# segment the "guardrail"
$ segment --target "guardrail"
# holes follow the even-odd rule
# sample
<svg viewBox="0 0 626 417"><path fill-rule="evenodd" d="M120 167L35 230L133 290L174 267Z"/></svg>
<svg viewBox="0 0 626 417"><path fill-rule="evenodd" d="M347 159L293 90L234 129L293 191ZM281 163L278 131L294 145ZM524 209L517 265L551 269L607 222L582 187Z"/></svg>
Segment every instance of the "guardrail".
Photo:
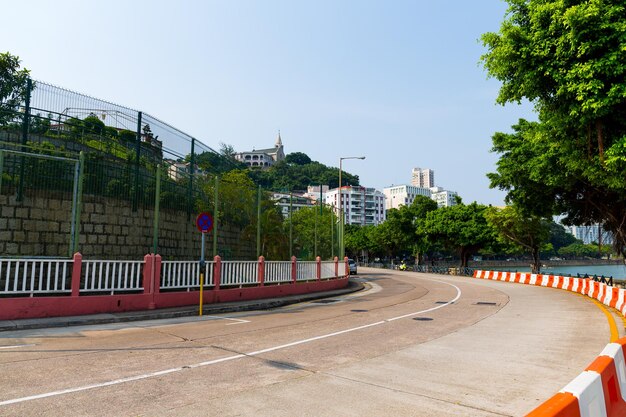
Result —
<svg viewBox="0 0 626 417"><path fill-rule="evenodd" d="M589 417L593 416L622 417L626 415L626 369L625 358L626 338L622 338L607 345L595 361L590 364L582 373L566 386L526 416L528 417ZM626 290L608 285L590 278L576 278L568 276L476 270L473 278L494 280L555 288L575 292L589 297L617 310L624 316L626 312Z"/></svg>
<svg viewBox="0 0 626 417"><path fill-rule="evenodd" d="M83 261L83 275L81 278L81 283L80 292L89 293L109 293L112 295L117 292L136 291L143 291L143 286L142 277L143 261L123 261L101 260L90 260L88 261Z"/></svg>
<svg viewBox="0 0 626 417"><path fill-rule="evenodd" d="M222 261L221 264L222 267L221 272L220 286L234 286L255 285L259 284L259 269L258 262L252 261Z"/></svg>
<svg viewBox="0 0 626 417"><path fill-rule="evenodd" d="M428 265L419 265L397 264L372 263L363 266L387 269L418 272L423 273L430 273L448 275L453 275L472 276L476 268L464 267L434 266Z"/></svg>
<svg viewBox="0 0 626 417"><path fill-rule="evenodd" d="M146 255L143 261L101 260L84 260L79 252L71 259L0 259L0 320L124 311L188 305L198 302L200 286L200 261L163 261L159 255ZM218 256L205 264L203 289L207 291L203 302L210 303L255 299L335 289L347 285L346 260L340 264L337 258L333 261L300 262L294 257L289 261L267 261L261 256L258 261L224 261Z"/></svg>
<svg viewBox="0 0 626 417"><path fill-rule="evenodd" d="M160 290L182 290L188 291L200 289L200 265L198 261L161 261L162 266L160 280ZM205 262L204 279L204 287L214 287L214 282L213 274L214 268L214 262Z"/></svg>
<svg viewBox="0 0 626 417"><path fill-rule="evenodd" d="M318 262L314 261L308 261L302 262L297 263L296 268L296 281L305 281L312 280L317 278L317 268Z"/></svg>
<svg viewBox="0 0 626 417"><path fill-rule="evenodd" d="M278 284L292 282L292 262L269 261L265 261L264 282L267 284Z"/></svg>
<svg viewBox="0 0 626 417"><path fill-rule="evenodd" d="M73 260L64 259L0 259L0 295L5 295L22 296L27 295L31 297L37 295L70 293L71 289Z"/></svg>
<svg viewBox="0 0 626 417"><path fill-rule="evenodd" d="M321 262L321 270L320 279L328 279L333 278L337 276L339 271L337 271L337 265L335 262L331 261L325 261Z"/></svg>

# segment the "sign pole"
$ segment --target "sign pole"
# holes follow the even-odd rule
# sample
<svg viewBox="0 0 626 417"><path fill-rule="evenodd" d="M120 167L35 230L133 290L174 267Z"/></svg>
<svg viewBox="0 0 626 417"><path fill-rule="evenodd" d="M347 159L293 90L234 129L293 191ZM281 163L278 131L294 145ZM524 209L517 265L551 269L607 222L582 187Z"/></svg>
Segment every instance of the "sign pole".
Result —
<svg viewBox="0 0 626 417"><path fill-rule="evenodd" d="M205 258L205 238L206 232L202 232L201 245L201 254L199 266L200 266L200 277L199 300L199 316L203 316L203 294L204 280Z"/></svg>
<svg viewBox="0 0 626 417"><path fill-rule="evenodd" d="M205 263L205 235L211 231L214 224L212 216L208 212L203 212L198 215L196 219L196 225L198 229L201 233L201 252L199 264L200 269L199 286L199 316L202 316L203 312L203 295Z"/></svg>

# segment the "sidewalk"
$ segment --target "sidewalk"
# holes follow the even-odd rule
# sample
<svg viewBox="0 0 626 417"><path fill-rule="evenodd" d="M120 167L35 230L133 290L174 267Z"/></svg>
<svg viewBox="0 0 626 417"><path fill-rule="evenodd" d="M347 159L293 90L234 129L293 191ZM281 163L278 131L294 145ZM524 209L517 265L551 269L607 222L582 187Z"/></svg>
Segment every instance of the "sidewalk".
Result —
<svg viewBox="0 0 626 417"><path fill-rule="evenodd" d="M12 320L0 320L0 332L33 329L101 324L148 320L165 319L194 316L198 315L198 305L164 309L125 312L119 313L107 313L90 315ZM203 309L203 314L208 315L255 310L265 310L308 301L339 296L362 290L364 287L361 283L350 280L348 286L344 289L283 297L248 301L213 304L204 304Z"/></svg>

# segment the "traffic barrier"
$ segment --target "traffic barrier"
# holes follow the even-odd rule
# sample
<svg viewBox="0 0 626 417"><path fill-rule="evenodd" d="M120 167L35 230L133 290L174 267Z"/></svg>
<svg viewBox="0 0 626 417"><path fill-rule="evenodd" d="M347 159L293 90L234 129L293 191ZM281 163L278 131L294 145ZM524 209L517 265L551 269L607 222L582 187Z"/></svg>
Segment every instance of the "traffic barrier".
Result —
<svg viewBox="0 0 626 417"><path fill-rule="evenodd" d="M597 358L577 377L556 394L527 415L527 417L626 417L626 337L607 345ZM626 315L626 290L618 288L587 278L579 278L538 274L499 272L475 270L473 278L497 280L543 286L565 290L582 294L618 310L622 315Z"/></svg>

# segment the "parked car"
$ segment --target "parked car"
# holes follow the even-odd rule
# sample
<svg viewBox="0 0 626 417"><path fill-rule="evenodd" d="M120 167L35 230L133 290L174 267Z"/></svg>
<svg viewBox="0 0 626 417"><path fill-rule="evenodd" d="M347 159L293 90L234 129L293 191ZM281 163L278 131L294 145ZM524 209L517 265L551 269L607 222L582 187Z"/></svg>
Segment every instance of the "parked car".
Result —
<svg viewBox="0 0 626 417"><path fill-rule="evenodd" d="M348 262L350 275L356 275L357 273L357 265L355 261L351 259L349 259Z"/></svg>

